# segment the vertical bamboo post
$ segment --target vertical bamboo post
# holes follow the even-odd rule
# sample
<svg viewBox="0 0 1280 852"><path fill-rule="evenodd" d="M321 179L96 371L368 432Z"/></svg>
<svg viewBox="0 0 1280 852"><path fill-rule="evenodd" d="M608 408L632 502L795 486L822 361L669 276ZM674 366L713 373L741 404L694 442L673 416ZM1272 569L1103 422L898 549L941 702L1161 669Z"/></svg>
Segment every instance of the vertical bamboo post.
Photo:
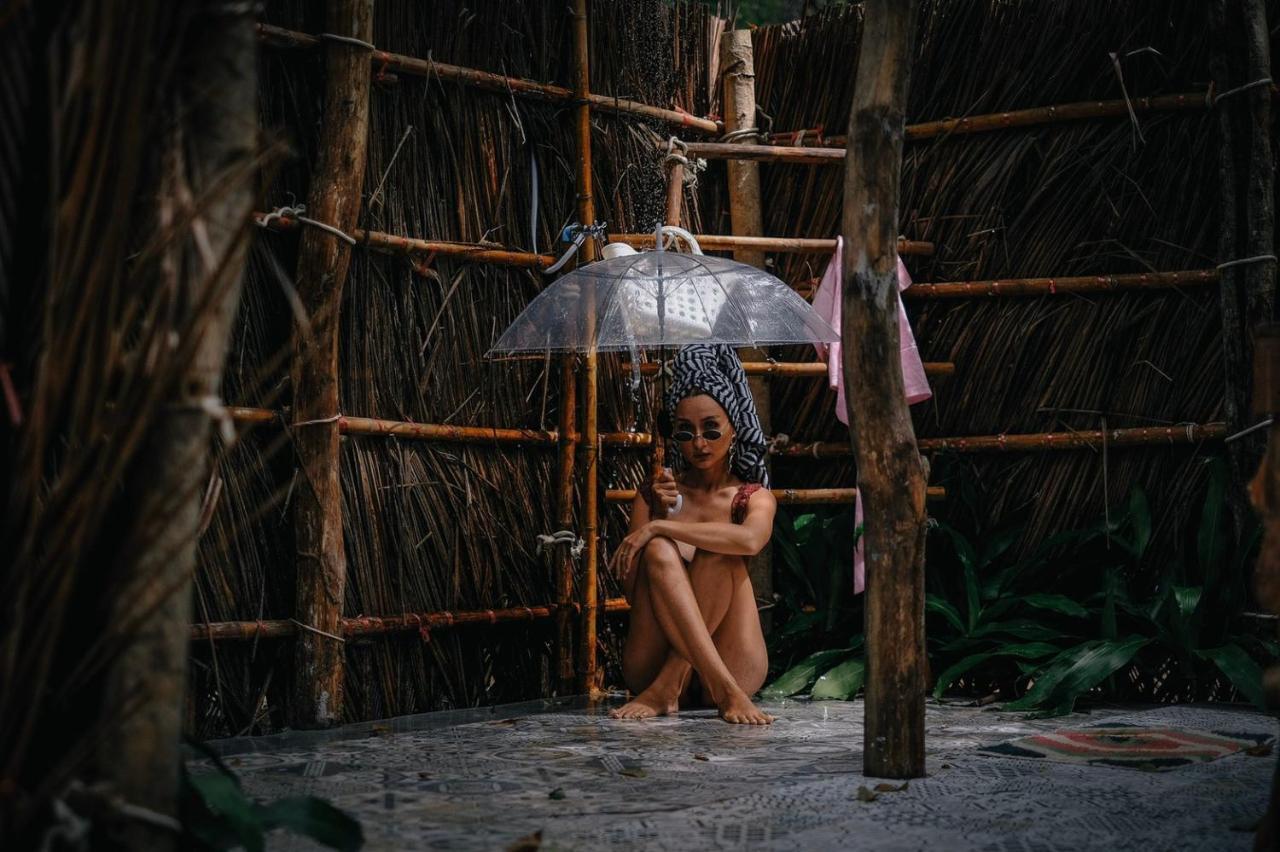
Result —
<svg viewBox="0 0 1280 852"><path fill-rule="evenodd" d="M755 127L756 110L753 48L750 30L724 31L720 41L720 66L724 78L723 111L726 134ZM730 160L727 164L732 231L734 236L763 236L762 204L758 161ZM754 592L758 599L771 600L773 593L772 551L767 547L749 561L749 572ZM769 380L767 376L750 376L748 381L764 433L771 433L771 406ZM761 250L742 249L734 252L735 260L765 269L765 253ZM757 349L742 349L739 353L743 361L764 361L766 353ZM762 626L767 635L772 627L772 610L765 610L760 613ZM755 139L749 136L738 141L749 144Z"/></svg>
<svg viewBox="0 0 1280 852"><path fill-rule="evenodd" d="M598 689L597 642L598 479L597 356L593 350L587 350L584 360L582 402L584 425L581 450L584 473L584 554L580 632L581 665L578 684L580 692L594 696ZM589 32L586 0L574 0L573 33L575 62L574 85L576 102L575 129L578 156L577 179L578 221L584 226L593 225L595 217L592 190L592 154L590 133L589 76ZM588 288L584 293L584 309L588 319L587 340L594 340L594 291ZM594 240L588 239L579 252L580 262L585 264L597 260Z"/></svg>
<svg viewBox="0 0 1280 852"><path fill-rule="evenodd" d="M1214 32L1211 65L1219 124L1220 218L1219 256L1223 263L1253 258L1247 263L1222 268L1220 278L1220 301L1223 326L1224 412L1229 432L1240 431L1250 424L1250 362L1256 328L1271 316L1275 305L1276 262L1274 256L1274 170L1270 134L1272 93L1268 27L1264 0L1214 0L1210 13ZM1255 433L1231 442L1227 451L1232 475L1227 497L1233 514L1235 538L1239 542L1251 514L1244 486L1261 459L1264 443L1261 433Z"/></svg>
<svg viewBox="0 0 1280 852"><path fill-rule="evenodd" d="M576 356L569 352L562 359L559 431L559 472L558 515L559 529L572 529L574 524L574 485L575 461L578 439L576 428ZM567 546L562 546L555 551L559 557L557 582L558 688L559 694L569 694L574 688L575 669L574 658L572 598L573 592L573 558Z"/></svg>
<svg viewBox="0 0 1280 852"><path fill-rule="evenodd" d="M341 721L344 685L344 647L339 637L346 573L341 507L338 387L338 344L340 303L351 256L349 244L319 228L305 228L300 241L296 287L309 324L294 329L291 377L293 393L293 437L301 474L294 499L297 579L295 617L303 626L296 639L294 682L290 713L293 727L327 727ZM319 153L307 201L308 217L348 232L355 227L360 208L366 157L371 64L367 50L349 42L327 41L325 99ZM327 0L327 31L365 42L371 41L373 0Z"/></svg>
<svg viewBox="0 0 1280 852"><path fill-rule="evenodd" d="M924 696L927 667L924 628L924 570L926 478L905 396L899 356L896 276L899 190L905 110L918 0L866 0L861 50L857 65L848 131L843 214L844 239L842 321L843 375L847 393L851 437L857 460L858 486L864 496L867 574L866 641L868 656L864 773L874 777L910 778L924 775Z"/></svg>
<svg viewBox="0 0 1280 852"><path fill-rule="evenodd" d="M245 233L253 201L252 179L227 177L257 154L257 47L251 10L203 0L196 13L203 28L182 78L185 115L180 122L186 137L186 157L180 162L193 197L205 199L200 209L207 240L200 251L193 245L174 247L171 267L181 289L177 309L198 339L174 399L149 436L144 467L137 479L135 539L120 573L120 587L112 602L112 622L138 625L107 670L103 706L115 710L131 705L131 713L105 715L112 720L98 742L98 763L114 794L135 806L169 817L178 817L182 725L189 644L191 581L195 571L201 497L208 475L210 414L200 401L219 396L228 347L237 314L248 241ZM111 838L121 848L161 850L174 848L176 835L148 821L131 820ZM203 312L198 325L192 311Z"/></svg>

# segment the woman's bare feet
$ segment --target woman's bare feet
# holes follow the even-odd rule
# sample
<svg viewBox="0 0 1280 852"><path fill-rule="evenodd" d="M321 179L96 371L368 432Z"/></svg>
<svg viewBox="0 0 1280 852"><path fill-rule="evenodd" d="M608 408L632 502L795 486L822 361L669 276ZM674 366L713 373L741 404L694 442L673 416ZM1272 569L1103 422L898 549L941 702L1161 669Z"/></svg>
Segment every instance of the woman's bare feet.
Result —
<svg viewBox="0 0 1280 852"><path fill-rule="evenodd" d="M727 722L735 724L768 725L774 721L775 717L765 713L755 706L748 696L738 688L728 693L723 701L718 704L719 716Z"/></svg>
<svg viewBox="0 0 1280 852"><path fill-rule="evenodd" d="M678 711L678 695L673 697L651 688L643 691L632 700L621 707L611 710L609 715L616 719L641 719L673 714Z"/></svg>

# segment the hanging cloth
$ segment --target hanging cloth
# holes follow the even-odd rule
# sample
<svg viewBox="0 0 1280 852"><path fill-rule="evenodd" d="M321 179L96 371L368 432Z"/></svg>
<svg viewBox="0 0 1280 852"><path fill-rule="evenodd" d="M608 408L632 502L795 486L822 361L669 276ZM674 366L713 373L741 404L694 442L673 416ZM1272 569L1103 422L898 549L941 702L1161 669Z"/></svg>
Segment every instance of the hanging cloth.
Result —
<svg viewBox="0 0 1280 852"><path fill-rule="evenodd" d="M907 403L911 405L930 399L931 392L900 294L910 286L912 281L900 257L897 261L898 293L898 324L900 340L900 360ZM841 328L842 283L841 279L843 239L837 236L835 251L825 270L812 303L815 310L840 334ZM841 423L848 425L847 406L841 367L841 344L835 343L828 346L820 343L816 346L818 357L827 361L829 386L837 391L836 416ZM854 552L854 592L861 593L865 588L865 566L863 537L859 534ZM860 492L855 500L855 526L860 528L864 520Z"/></svg>

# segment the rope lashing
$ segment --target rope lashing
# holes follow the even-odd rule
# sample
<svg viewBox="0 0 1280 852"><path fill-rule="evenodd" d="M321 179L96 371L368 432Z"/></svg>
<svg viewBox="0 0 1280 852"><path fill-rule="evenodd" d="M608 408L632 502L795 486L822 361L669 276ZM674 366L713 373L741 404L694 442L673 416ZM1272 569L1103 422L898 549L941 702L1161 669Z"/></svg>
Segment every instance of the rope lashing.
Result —
<svg viewBox="0 0 1280 852"><path fill-rule="evenodd" d="M1269 417L1251 426L1245 428L1231 435L1224 438L1224 443L1230 443L1254 432L1272 426L1275 418Z"/></svg>
<svg viewBox="0 0 1280 852"><path fill-rule="evenodd" d="M1264 254L1225 262L1217 265L1216 269L1221 270L1236 266L1245 265L1262 262L1276 262L1277 256L1273 254Z"/></svg>
<svg viewBox="0 0 1280 852"><path fill-rule="evenodd" d="M576 223L567 226L561 234L561 241L570 242L569 246L561 257L551 266L544 270L544 274L554 274L566 265L576 254L587 238L591 237L599 241L605 240L607 234L606 223L597 221L594 225L586 226Z"/></svg>
<svg viewBox="0 0 1280 852"><path fill-rule="evenodd" d="M1220 94L1213 96L1211 106L1215 106L1222 100L1230 96L1262 86L1271 84L1273 81L1271 77L1265 77L1226 91Z"/></svg>
<svg viewBox="0 0 1280 852"><path fill-rule="evenodd" d="M268 228L273 219L292 220L323 230L353 246L357 245L357 240L334 226L304 216L306 209L304 204L293 206L282 206L263 216L257 223L259 227Z"/></svg>
<svg viewBox="0 0 1280 852"><path fill-rule="evenodd" d="M684 167L683 182L688 188L696 188L698 180L698 174L707 168L707 163L706 159L694 157L690 159L688 155L688 147L686 143L675 136L671 136L668 141L667 150L662 162L664 168L673 163L677 163ZM677 146L683 153L676 153Z"/></svg>
<svg viewBox="0 0 1280 852"><path fill-rule="evenodd" d="M560 545L570 545L570 553L573 558L578 558L585 548L585 541L572 530L560 530L548 535L544 534L536 535L538 552L551 550Z"/></svg>
<svg viewBox="0 0 1280 852"><path fill-rule="evenodd" d="M317 37L322 40L348 45L371 51L377 51L375 45L357 38L330 33L319 33Z"/></svg>

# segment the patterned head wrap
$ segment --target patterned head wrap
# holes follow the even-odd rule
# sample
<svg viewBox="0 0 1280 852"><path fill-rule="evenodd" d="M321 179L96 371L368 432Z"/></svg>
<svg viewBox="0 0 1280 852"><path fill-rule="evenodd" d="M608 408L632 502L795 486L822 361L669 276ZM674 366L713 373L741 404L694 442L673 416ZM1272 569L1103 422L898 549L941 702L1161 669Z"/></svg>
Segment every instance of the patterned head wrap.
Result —
<svg viewBox="0 0 1280 852"><path fill-rule="evenodd" d="M703 394L710 396L724 409L735 432L732 472L745 482L769 485L765 463L768 447L742 365L733 348L722 344L692 344L681 347L674 360L672 381L666 396L665 405L669 423L674 423L676 404L688 397ZM673 442L669 446L667 455L674 469L683 470L685 459Z"/></svg>

